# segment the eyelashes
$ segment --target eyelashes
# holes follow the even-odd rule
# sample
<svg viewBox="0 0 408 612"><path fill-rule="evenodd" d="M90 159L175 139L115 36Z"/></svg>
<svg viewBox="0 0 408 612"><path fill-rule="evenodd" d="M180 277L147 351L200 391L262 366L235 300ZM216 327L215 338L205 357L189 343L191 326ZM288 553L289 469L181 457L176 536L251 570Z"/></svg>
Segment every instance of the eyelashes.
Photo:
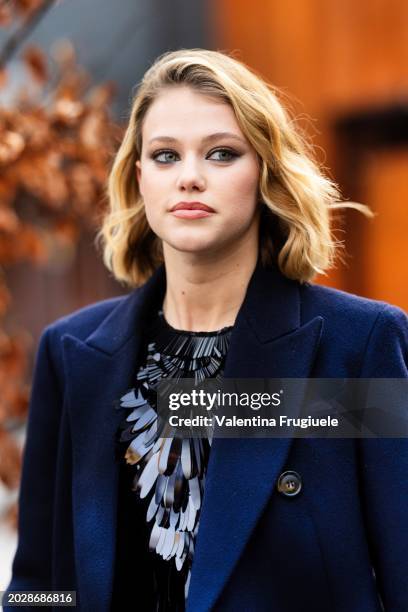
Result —
<svg viewBox="0 0 408 612"><path fill-rule="evenodd" d="M178 155L173 151L169 150L163 150L155 153L151 155L151 158L155 161L161 164L167 164L171 163L176 160L172 159L163 159L163 157L170 156L174 156ZM161 157L162 159L159 158Z"/></svg>
<svg viewBox="0 0 408 612"><path fill-rule="evenodd" d="M213 159L213 161L224 162L229 162L241 156L241 154L237 152L230 149L223 147L215 149L209 153L206 159ZM164 165L168 165L178 160L179 156L176 152L170 149L164 149L154 153L150 156L153 160L160 164ZM213 156L216 154L222 154L217 160ZM173 156L173 158L167 159L166 160L166 156Z"/></svg>
<svg viewBox="0 0 408 612"><path fill-rule="evenodd" d="M220 148L215 150L211 153L211 156L217 153L226 154L229 156L227 159L223 158L215 160L216 161L230 161L240 156L239 155L238 153L232 150L224 148Z"/></svg>

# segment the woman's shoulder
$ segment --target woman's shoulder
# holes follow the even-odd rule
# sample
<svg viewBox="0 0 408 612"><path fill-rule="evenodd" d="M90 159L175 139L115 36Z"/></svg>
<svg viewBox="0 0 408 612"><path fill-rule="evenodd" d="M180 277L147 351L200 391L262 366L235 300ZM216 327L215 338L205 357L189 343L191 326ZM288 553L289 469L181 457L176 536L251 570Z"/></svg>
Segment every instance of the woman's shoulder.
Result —
<svg viewBox="0 0 408 612"><path fill-rule="evenodd" d="M367 298L333 288L315 284L304 284L302 288L301 309L304 322L318 316L322 317L324 321L322 343L332 351L334 346L337 356L344 355L347 360L354 363L361 362L360 372L363 377L378 375L392 377L407 376L408 352L408 317L402 308L384 301Z"/></svg>
<svg viewBox="0 0 408 612"><path fill-rule="evenodd" d="M339 363L346 364L344 372L353 372L348 376L368 378L373 377L405 378L408 374L408 317L402 309L385 301L371 299L322 285L308 283L301 286L301 303L302 319L304 323L318 316L323 318L323 332L321 342L321 357L328 371L333 364L332 372L337 372Z"/></svg>
<svg viewBox="0 0 408 612"><path fill-rule="evenodd" d="M321 316L328 321L332 321L338 324L344 322L349 326L354 324L359 325L364 324L364 327L373 323L379 318L384 318L399 321L406 325L408 320L407 316L403 309L398 306L383 300L369 298L335 288L313 283L305 283L301 288L301 301L304 318L316 316Z"/></svg>
<svg viewBox="0 0 408 612"><path fill-rule="evenodd" d="M45 328L43 333L50 332L59 336L66 334L70 334L81 340L87 338L92 331L98 327L102 321L110 315L112 311L127 299L129 295L123 295L98 301L77 309L66 315L59 317L51 323Z"/></svg>

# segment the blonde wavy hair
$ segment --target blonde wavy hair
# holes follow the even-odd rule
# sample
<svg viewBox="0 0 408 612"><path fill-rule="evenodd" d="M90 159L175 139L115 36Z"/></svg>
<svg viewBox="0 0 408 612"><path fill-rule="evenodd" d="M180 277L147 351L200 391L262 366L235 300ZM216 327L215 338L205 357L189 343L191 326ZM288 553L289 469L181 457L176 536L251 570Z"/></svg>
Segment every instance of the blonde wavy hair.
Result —
<svg viewBox="0 0 408 612"><path fill-rule="evenodd" d="M315 160L312 145L304 136L278 96L278 91L240 61L222 52L195 48L168 52L160 56L146 72L135 94L125 135L116 154L108 180L106 193L109 207L97 237L98 244L102 246L104 262L117 280L133 287L143 283L163 261L161 241L153 232L148 224L135 173L135 162L141 157L143 120L150 106L164 88L182 85L190 87L202 94L220 99L232 107L241 130L258 155L260 163L260 173L258 195L261 208L260 239L260 256L264 265L276 262L284 276L302 282L309 281L318 273L323 273L332 266L338 249L343 245L332 236L330 211L341 208L355 208L369 216L373 216L368 207L354 202L341 202L337 185L325 175Z"/></svg>

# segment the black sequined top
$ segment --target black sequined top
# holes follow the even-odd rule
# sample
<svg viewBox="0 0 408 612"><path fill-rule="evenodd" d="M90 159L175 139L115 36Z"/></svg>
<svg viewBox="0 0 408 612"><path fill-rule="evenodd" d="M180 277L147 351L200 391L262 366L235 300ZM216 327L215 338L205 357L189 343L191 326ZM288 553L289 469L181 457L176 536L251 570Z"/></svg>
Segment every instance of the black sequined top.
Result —
<svg viewBox="0 0 408 612"><path fill-rule="evenodd" d="M213 332L193 332L173 329L165 319L160 309L144 333L144 358L136 376L135 386L120 398L117 408L124 411L124 419L118 432L117 451L120 468L115 575L111 610L127 609L132 601L136 608L148 612L184 612L189 588L191 570L204 490L205 478L211 446L211 438L182 439L177 437L164 437L164 431L158 429L156 406L156 389L159 381L165 379L193 378L197 384L207 378L221 379L233 325Z"/></svg>

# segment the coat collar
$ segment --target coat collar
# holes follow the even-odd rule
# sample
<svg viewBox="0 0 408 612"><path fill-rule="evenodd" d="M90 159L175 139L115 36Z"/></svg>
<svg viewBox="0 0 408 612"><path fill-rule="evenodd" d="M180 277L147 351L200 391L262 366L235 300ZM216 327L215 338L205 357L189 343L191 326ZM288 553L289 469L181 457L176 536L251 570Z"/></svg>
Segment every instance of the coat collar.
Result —
<svg viewBox="0 0 408 612"><path fill-rule="evenodd" d="M73 445L73 505L76 558L80 604L84 610L109 610L115 560L118 466L114 459L114 440L116 430L122 417L113 407L113 403L131 386L137 367L143 327L154 303L164 297L166 282L164 266L160 266L147 283L124 299L84 342L69 334L63 338L66 375L69 382L68 403ZM197 612L210 610L220 595L274 489L275 483L286 460L291 442L288 438L268 439L214 439L209 461L204 499L193 565L187 610ZM258 262L250 281L232 332L224 372L226 378L305 378L310 375L322 331L323 318L319 317L302 323L299 284L286 278L274 267L265 268Z"/></svg>
<svg viewBox="0 0 408 612"><path fill-rule="evenodd" d="M244 300L237 317L236 328L245 318L249 323L254 333L261 343L266 342L283 335L299 327L300 323L300 311L299 284L284 277L275 266L264 268L259 260L249 282ZM94 332L87 338L86 344L109 355L114 355L130 338L136 334L136 327L141 324L150 313L150 305L154 302L161 301L164 297L166 286L166 275L163 263L142 287L134 291L116 307Z"/></svg>

